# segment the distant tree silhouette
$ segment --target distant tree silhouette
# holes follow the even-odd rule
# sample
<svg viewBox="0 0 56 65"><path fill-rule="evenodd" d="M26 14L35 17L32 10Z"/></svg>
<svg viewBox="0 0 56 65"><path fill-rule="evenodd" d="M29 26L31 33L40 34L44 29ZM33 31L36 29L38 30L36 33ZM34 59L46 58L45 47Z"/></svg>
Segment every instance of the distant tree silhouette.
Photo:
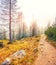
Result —
<svg viewBox="0 0 56 65"><path fill-rule="evenodd" d="M50 26L50 20L47 25L47 28L51 27Z"/></svg>
<svg viewBox="0 0 56 65"><path fill-rule="evenodd" d="M21 39L22 35L22 12L19 12L18 15L17 19L18 25L18 30L17 39Z"/></svg>
<svg viewBox="0 0 56 65"><path fill-rule="evenodd" d="M37 26L36 22L33 22L30 27L30 36L36 36L37 34Z"/></svg>
<svg viewBox="0 0 56 65"><path fill-rule="evenodd" d="M53 24L53 27L56 27L56 17Z"/></svg>
<svg viewBox="0 0 56 65"><path fill-rule="evenodd" d="M4 39L3 38L3 36L1 32L0 33L0 40Z"/></svg>
<svg viewBox="0 0 56 65"><path fill-rule="evenodd" d="M3 30L1 29L0 29L0 39L6 39L6 32L7 32L4 28Z"/></svg>
<svg viewBox="0 0 56 65"><path fill-rule="evenodd" d="M6 39L6 32L7 32L4 28L3 35L3 39Z"/></svg>
<svg viewBox="0 0 56 65"><path fill-rule="evenodd" d="M23 22L23 26L22 33L22 38L28 37L27 36L27 32L26 29L27 31L27 27L25 23L26 22Z"/></svg>

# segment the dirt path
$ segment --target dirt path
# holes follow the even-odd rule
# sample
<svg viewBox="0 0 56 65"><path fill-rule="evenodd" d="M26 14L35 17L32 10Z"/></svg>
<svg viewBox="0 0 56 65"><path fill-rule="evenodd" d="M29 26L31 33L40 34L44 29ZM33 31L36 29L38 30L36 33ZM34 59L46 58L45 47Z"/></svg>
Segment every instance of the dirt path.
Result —
<svg viewBox="0 0 56 65"><path fill-rule="evenodd" d="M38 48L39 50L39 54L37 55L39 55L37 59L36 60L33 65L56 65L56 49L51 45L47 42L45 41L45 37L42 37L39 43L40 43Z"/></svg>

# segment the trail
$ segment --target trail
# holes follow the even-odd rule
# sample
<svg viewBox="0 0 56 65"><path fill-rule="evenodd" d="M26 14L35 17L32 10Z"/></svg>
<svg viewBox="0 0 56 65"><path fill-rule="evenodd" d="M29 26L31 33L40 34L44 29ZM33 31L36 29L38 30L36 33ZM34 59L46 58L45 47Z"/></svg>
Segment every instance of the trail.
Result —
<svg viewBox="0 0 56 65"><path fill-rule="evenodd" d="M56 49L49 43L44 39L47 37L43 36L42 36L40 41L39 44L38 49L39 51L38 58L36 58L35 63L34 61L33 65L56 65Z"/></svg>

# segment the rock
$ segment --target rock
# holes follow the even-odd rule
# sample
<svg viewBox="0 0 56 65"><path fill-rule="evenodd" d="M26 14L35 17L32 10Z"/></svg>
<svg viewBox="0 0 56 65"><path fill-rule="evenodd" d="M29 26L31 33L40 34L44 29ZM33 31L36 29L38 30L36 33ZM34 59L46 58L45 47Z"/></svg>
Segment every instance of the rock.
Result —
<svg viewBox="0 0 56 65"><path fill-rule="evenodd" d="M12 55L8 58L4 59L6 60L0 65L11 65L11 60L17 58L21 59L22 58L26 55L25 51L24 50L20 50L18 51Z"/></svg>
<svg viewBox="0 0 56 65"><path fill-rule="evenodd" d="M18 57L16 58L21 58L25 56L26 54L24 50L20 50L18 51L12 55L13 58Z"/></svg>
<svg viewBox="0 0 56 65"><path fill-rule="evenodd" d="M10 58L8 58L0 65L11 65L11 63Z"/></svg>

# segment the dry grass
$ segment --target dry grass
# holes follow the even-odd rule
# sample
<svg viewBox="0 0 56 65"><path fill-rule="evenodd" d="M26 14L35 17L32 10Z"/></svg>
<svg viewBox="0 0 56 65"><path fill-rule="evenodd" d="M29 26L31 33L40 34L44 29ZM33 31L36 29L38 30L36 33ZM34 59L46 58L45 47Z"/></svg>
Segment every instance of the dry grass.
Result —
<svg viewBox="0 0 56 65"><path fill-rule="evenodd" d="M0 64L8 57L10 57L13 53L17 52L17 51L22 49L25 50L26 54L26 56L24 58L20 59L16 58L11 61L11 64L14 65L32 65L33 61L35 60L38 55L38 46L40 37L30 37L32 38L28 37L30 38L26 38L19 41L15 40L17 41L12 43L14 44L11 44L7 45L8 41L9 40L3 40L3 41L5 45L5 47L1 49L0 50ZM1 41L1 40L0 39L0 41Z"/></svg>

